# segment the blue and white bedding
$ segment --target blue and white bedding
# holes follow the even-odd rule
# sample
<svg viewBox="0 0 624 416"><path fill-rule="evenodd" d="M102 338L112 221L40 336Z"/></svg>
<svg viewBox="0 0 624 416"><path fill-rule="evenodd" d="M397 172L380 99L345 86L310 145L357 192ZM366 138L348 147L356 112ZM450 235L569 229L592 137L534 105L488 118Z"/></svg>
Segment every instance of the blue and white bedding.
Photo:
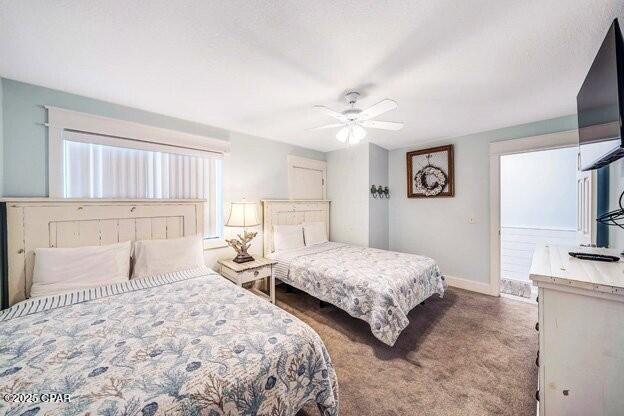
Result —
<svg viewBox="0 0 624 416"><path fill-rule="evenodd" d="M0 399L0 413L10 415L172 415L293 415L307 402L315 402L323 415L336 415L338 411L338 393L335 372L326 348L317 334L307 325L286 312L238 287L206 268L136 280L88 290L26 301L0 313Z"/></svg>
<svg viewBox="0 0 624 416"><path fill-rule="evenodd" d="M271 256L279 262L274 268L275 277L321 300L328 302L369 323L374 336L388 345L393 346L402 331L409 323L407 315L411 309L434 294L443 295L447 285L434 260L423 256L362 247L332 242L327 242L298 249L275 253Z"/></svg>

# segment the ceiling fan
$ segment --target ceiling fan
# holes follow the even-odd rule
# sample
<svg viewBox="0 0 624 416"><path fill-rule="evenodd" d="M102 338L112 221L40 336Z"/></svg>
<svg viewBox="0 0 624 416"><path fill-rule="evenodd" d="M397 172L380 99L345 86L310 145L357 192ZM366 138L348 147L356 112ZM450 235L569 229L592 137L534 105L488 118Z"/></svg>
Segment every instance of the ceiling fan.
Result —
<svg viewBox="0 0 624 416"><path fill-rule="evenodd" d="M399 122L382 121L372 120L374 118L389 111L397 108L397 103L389 99L385 99L364 110L355 107L357 101L360 95L358 92L352 91L345 94L345 99L351 107L341 112L335 111L325 106L317 105L312 108L322 111L328 115L337 119L340 123L333 123L310 129L311 130L317 130L342 127L336 134L336 139L342 143L355 144L361 141L367 134L366 128L380 129L385 130L399 130L403 127L403 123Z"/></svg>

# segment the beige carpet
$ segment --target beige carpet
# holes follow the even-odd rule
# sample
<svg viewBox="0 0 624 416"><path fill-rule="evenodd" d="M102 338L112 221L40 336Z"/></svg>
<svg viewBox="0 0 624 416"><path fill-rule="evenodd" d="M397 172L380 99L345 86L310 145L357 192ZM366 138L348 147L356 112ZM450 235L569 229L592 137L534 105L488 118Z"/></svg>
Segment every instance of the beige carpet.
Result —
<svg viewBox="0 0 624 416"><path fill-rule="evenodd" d="M317 331L326 344L336 369L339 383L341 416L387 415L470 415L505 415L522 416L535 414L536 404L534 397L537 381L537 369L535 365L537 346L537 334L534 328L537 317L537 305L505 298L496 298L457 289L449 289L443 299L435 296L409 313L410 324L403 332L394 347L389 347L374 338L367 324L334 307L319 308L319 301L301 292L288 294L282 285L277 290L278 305L306 322ZM315 407L306 406L297 416L319 415Z"/></svg>

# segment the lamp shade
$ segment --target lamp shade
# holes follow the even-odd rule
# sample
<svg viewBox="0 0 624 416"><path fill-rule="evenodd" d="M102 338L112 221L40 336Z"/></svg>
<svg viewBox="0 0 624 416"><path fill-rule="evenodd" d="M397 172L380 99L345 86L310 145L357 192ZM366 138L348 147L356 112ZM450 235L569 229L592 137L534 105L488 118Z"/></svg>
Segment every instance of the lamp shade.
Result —
<svg viewBox="0 0 624 416"><path fill-rule="evenodd" d="M256 226L260 224L257 217L257 208L256 203L250 202L232 202L231 205L230 215L225 225L232 227L245 227Z"/></svg>

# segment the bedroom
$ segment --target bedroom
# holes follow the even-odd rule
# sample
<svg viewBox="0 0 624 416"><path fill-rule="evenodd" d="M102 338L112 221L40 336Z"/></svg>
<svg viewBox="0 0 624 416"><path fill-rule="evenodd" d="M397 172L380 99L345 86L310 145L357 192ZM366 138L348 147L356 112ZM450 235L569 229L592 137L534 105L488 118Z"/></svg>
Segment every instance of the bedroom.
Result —
<svg viewBox="0 0 624 416"><path fill-rule="evenodd" d="M593 314L616 347L607 349L605 339L591 339L590 347L603 346L597 364L611 356L616 362L599 372L586 362L565 369L556 385L540 386L547 348L534 324L549 328L537 303L499 295L496 165L502 154L578 145L577 94L613 21L624 18L624 1L576 1L360 2L192 2L0 1L0 181L3 270L0 342L0 414L250 414L433 415L536 414L622 414L622 381L624 330L613 316ZM409 160L442 166L446 197L410 197L407 154L450 145L447 151L427 150ZM615 209L623 186L621 161L610 164L607 188L593 180L591 207L607 193L609 209ZM251 262L233 263L236 252L227 242L249 231ZM343 130L347 109L362 109L365 138L357 127ZM622 234L609 226L609 246L621 250ZM593 308L579 302L569 315ZM586 386L578 377L580 371L598 387ZM81 294L71 301L63 297L70 289ZM599 299L622 299L617 292ZM588 210L592 224L599 212Z"/></svg>

